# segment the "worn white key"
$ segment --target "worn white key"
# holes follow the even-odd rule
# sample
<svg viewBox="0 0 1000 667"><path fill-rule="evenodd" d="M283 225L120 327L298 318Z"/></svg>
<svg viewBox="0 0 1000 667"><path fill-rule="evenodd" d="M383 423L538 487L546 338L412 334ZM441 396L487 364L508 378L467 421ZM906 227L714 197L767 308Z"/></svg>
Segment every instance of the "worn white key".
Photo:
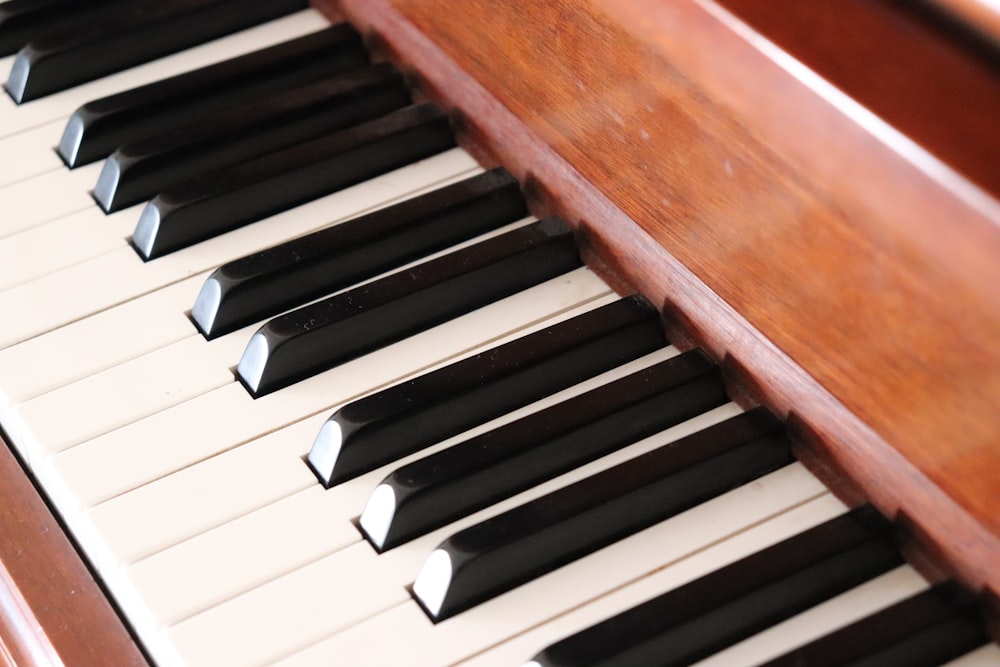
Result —
<svg viewBox="0 0 1000 667"><path fill-rule="evenodd" d="M454 149L344 190L153 261L143 262L131 247L120 248L0 293L0 311L6 314L6 325L0 332L0 349L148 293L194 274L212 269L230 260L282 241L396 202L478 170L477 164L464 151Z"/></svg>
<svg viewBox="0 0 1000 667"><path fill-rule="evenodd" d="M204 44L91 82L20 105L15 104L6 93L0 94L0 138L60 119L65 119L79 107L89 101L192 70L273 45L326 27L330 24L315 10L305 10Z"/></svg>
<svg viewBox="0 0 1000 667"><path fill-rule="evenodd" d="M65 124L65 119L59 119L31 129L0 139L0 156L4 156L0 163L0 187L23 180L41 173L63 167L63 163L55 151Z"/></svg>
<svg viewBox="0 0 1000 667"><path fill-rule="evenodd" d="M302 540L295 552L282 552L265 562L259 561L238 572L228 568L228 562L242 553L254 553L265 547L261 542L279 525L299 510L293 497L270 504L265 511L251 513L217 530L212 530L138 562L128 569L129 582L145 601L149 617L162 624L169 624L190 616L250 588L259 582L273 579L294 568L304 552L316 558L329 553L320 534L312 541ZM621 451L568 473L421 538L410 545L390 551L391 556L381 560L390 562L401 585L408 583L432 548L461 525L470 525L507 508L520 504L717 422L738 412L738 408L732 405L719 408L633 445ZM320 525L352 525L376 485L395 467L445 448L457 440L451 439L429 449L326 490L327 506ZM234 539L231 535L234 526L241 526L242 539ZM97 521L99 506L91 511L91 519ZM189 573L188 577L178 577L181 572ZM304 466L297 456L294 463ZM310 487L318 486L313 478ZM208 559L208 551L216 554Z"/></svg>
<svg viewBox="0 0 1000 667"><path fill-rule="evenodd" d="M280 429L248 443L93 507L87 513L88 522L98 534L97 541L107 544L116 564L128 564L308 487L318 483L302 461L328 413L323 413ZM371 490L396 463L373 472L355 484L343 484L329 491L330 495L349 493L344 504L352 506L350 517L358 513ZM612 301L614 297L608 296L539 323L509 337L514 338ZM524 407L456 438L462 439L524 415L537 408ZM442 448L457 440L453 437L435 448ZM197 512L188 511L188 504L198 508ZM408 460L421 456L424 452L412 455Z"/></svg>
<svg viewBox="0 0 1000 667"><path fill-rule="evenodd" d="M910 566L901 566L820 604L695 664L699 667L728 667L732 665L755 665L775 658L797 647L821 637L926 589L929 584Z"/></svg>
<svg viewBox="0 0 1000 667"><path fill-rule="evenodd" d="M44 480L49 492L60 496L59 504L64 513L74 507L88 507L220 453L273 430L366 393L465 350L455 350L455 340L471 349L535 322L608 293L605 284L587 269L580 269L387 347L254 401L243 387L234 383L84 443L55 456L51 461L53 478ZM45 478L49 467L33 460L38 476Z"/></svg>
<svg viewBox="0 0 1000 667"><path fill-rule="evenodd" d="M126 245L140 213L140 207L136 206L107 215L95 206L89 206L82 210L51 221L33 226L0 240L0 290L23 284L74 265Z"/></svg>
<svg viewBox="0 0 1000 667"><path fill-rule="evenodd" d="M107 369L196 333L196 329L185 314L195 298L207 274L201 274L126 303L0 351L0 420L10 406Z"/></svg>
<svg viewBox="0 0 1000 667"><path fill-rule="evenodd" d="M821 484L799 464L793 464L585 557L436 625L411 601L340 633L332 632L330 636L287 660L288 665L319 665L334 655L346 665L448 665L483 651L505 637L513 637L654 573L660 576L679 567L682 581L714 569L721 563L711 562L700 567L685 567L686 562L700 563L707 548L826 493ZM370 641L377 636L394 636L400 641ZM723 558L739 551L734 549L723 552Z"/></svg>
<svg viewBox="0 0 1000 667"><path fill-rule="evenodd" d="M98 207L88 192L95 184L103 163L95 163L72 171L58 167L0 188L0 208L4 213L0 227L0 239L81 210Z"/></svg>

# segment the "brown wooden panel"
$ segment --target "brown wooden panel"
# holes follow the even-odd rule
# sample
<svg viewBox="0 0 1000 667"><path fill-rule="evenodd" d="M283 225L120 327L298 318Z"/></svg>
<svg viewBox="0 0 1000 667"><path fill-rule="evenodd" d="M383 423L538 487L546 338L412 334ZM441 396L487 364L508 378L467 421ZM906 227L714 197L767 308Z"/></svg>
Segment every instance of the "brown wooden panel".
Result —
<svg viewBox="0 0 1000 667"><path fill-rule="evenodd" d="M444 0L341 0L341 9L421 70L428 88L458 109L466 127L497 158L537 185L544 203L579 222L584 236L604 251L603 260L646 294L679 314L716 355L747 371L768 403L819 438L829 460L847 472L888 514L903 513L948 556L968 583L1000 589L1000 414L994 407L1000 392L1000 241L998 203L811 74L715 3L704 0L596 2L463 2L461 12Z"/></svg>
<svg viewBox="0 0 1000 667"><path fill-rule="evenodd" d="M89 667L96 665L143 665L147 663L100 589L4 442L0 440L0 564L0 659L16 665L59 665Z"/></svg>

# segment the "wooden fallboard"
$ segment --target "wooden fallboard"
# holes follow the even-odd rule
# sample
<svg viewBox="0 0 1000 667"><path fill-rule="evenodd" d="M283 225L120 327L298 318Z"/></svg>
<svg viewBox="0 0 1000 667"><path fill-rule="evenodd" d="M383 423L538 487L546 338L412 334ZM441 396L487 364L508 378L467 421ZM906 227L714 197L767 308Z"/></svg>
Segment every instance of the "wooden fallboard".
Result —
<svg viewBox="0 0 1000 667"><path fill-rule="evenodd" d="M997 200L823 80L717 3L709 0L504 2L431 0L341 0L329 13L346 15L419 76L430 95L452 107L458 124L483 155L512 169L536 197L536 207L569 217L595 252L591 259L652 298L752 388L751 395L789 418L830 468L847 474L866 496L941 551L967 584L1000 592L1000 207ZM956 85L951 105L928 104L939 122L968 122L939 115L949 105L984 128L968 151L982 156L980 142L1000 146L995 110L1000 108L1000 82L989 66L972 65L966 73L977 88ZM911 95L935 95L933 67L946 68L955 46L932 40L888 14L904 36L895 55L919 68ZM838 2L845 22L880 19L864 13L889 3ZM1000 165L979 159L977 182L997 184ZM963 132L947 157L961 169Z"/></svg>

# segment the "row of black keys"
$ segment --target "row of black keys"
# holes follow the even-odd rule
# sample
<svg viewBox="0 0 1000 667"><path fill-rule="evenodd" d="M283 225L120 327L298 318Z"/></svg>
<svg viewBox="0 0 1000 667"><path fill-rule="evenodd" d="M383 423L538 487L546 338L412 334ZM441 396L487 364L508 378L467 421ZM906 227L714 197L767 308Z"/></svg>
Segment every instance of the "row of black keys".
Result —
<svg viewBox="0 0 1000 667"><path fill-rule="evenodd" d="M434 621L443 620L787 464L792 458L780 423L760 408L729 419L510 510L452 535L437 548L447 554L451 569L446 591L415 591L415 597ZM372 493L390 488L391 510L380 502L370 530L367 507L358 526L378 552L388 550L726 401L718 370L700 353L690 351L395 469ZM307 461L327 488L412 453L665 344L655 311L639 297L629 297L343 406L324 425ZM902 564L889 523L868 506L823 524L553 645L534 659L541 665L564 667L691 664ZM942 584L774 661L774 665L936 665L988 642L973 600L951 584Z"/></svg>
<svg viewBox="0 0 1000 667"><path fill-rule="evenodd" d="M455 146L445 115L431 105L413 106L399 74L387 65L371 66L358 34L343 24L254 53L88 103L72 115L58 150L71 167L109 155L94 195L108 210L155 194L142 213L131 242L148 259L174 251ZM271 321L254 336L238 368L239 379L257 397L580 266L570 230L557 220L546 220L350 290ZM208 338L221 335L516 221L527 214L515 180L499 170L387 210L264 251L222 267L209 278L193 308L193 320Z"/></svg>
<svg viewBox="0 0 1000 667"><path fill-rule="evenodd" d="M391 113L409 101L398 77L389 67L355 69L366 63L356 35L345 26L89 104L73 115L59 150L70 167L101 158L117 147L94 194L106 211L158 194L142 216L155 235L137 228L138 244L152 258L453 145L442 115L428 106ZM788 449L774 420L755 410L456 534L440 547L451 554L456 576L431 616L440 620L789 462ZM687 353L401 468L383 482L395 498L391 520L368 540L383 551L719 404L726 399L716 371L699 353ZM387 463L663 345L655 315L640 299L633 297L346 406L333 416L310 453L309 464L327 486ZM696 659L899 563L882 521L865 510L823 526L554 646L537 659L544 664L659 664L666 655L677 665ZM263 393L578 265L566 227L550 221L348 292L273 321L264 328L270 364L260 370L255 391ZM512 178L495 172L231 263L215 272L193 313L205 335L218 335L525 215ZM205 216L231 210L252 190L263 200L226 215L216 228L206 229ZM694 641L692 598L713 620ZM963 648L983 639L979 624L947 617L965 629ZM346 73L337 79L290 87L329 71L330 58ZM317 62L317 49L327 54L326 72L301 75L301 64ZM337 173L337 178L287 193L291 186L323 172ZM938 609L948 590L920 596L910 604ZM227 110L267 92L277 93L247 110ZM287 151L280 148L341 127L345 129ZM36 59L44 81L58 57ZM194 172L211 176L170 188ZM393 153L398 144L421 145L412 153ZM18 20L18 4L17 0L0 6ZM389 111L388 119L349 126ZM385 331L386 340L371 342L372 330ZM265 160L225 168L270 152ZM796 563L787 556L810 551L815 552ZM742 581L744 600L728 586ZM315 330L301 325L327 315ZM371 166L345 176L358 161ZM118 3L95 3L92 12ZM288 83L291 69L304 77ZM768 612L747 615L746 606Z"/></svg>

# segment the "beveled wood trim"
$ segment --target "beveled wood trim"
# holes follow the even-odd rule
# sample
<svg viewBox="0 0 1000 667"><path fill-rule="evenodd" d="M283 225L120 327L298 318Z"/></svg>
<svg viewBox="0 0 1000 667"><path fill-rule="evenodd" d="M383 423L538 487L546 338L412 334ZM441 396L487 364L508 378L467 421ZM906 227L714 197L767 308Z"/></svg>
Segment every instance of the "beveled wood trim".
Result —
<svg viewBox="0 0 1000 667"><path fill-rule="evenodd" d="M86 667L97 665L136 666L148 664L112 607L6 444L0 439L0 581L0 659L19 666L36 665L58 665Z"/></svg>
<svg viewBox="0 0 1000 667"><path fill-rule="evenodd" d="M431 95L455 110L457 121L490 158L506 165L539 197L539 206L567 216L618 275L686 321L716 358L745 369L769 406L817 436L819 454L847 474L884 513L905 520L943 552L966 585L1000 591L1000 415L994 405L1000 390L1000 243L998 203L810 72L711 0L504 3L470 0L458 7L444 0L341 0L339 10L419 73Z"/></svg>

